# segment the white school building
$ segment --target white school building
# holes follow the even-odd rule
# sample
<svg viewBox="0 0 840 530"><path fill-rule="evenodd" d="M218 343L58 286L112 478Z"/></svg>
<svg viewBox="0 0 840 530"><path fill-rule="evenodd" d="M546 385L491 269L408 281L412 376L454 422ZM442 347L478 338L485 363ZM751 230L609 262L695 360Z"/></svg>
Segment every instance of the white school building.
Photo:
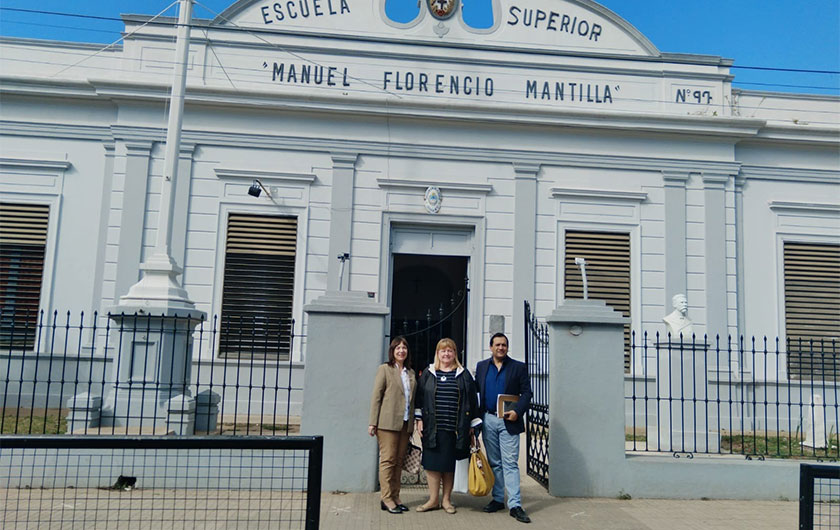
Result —
<svg viewBox="0 0 840 530"><path fill-rule="evenodd" d="M537 317L548 315L563 299L583 296L577 257L586 258L590 298L603 298L631 319L627 331L660 333L674 294L686 294L696 334L830 340L840 335L840 97L750 91L733 88L732 59L660 50L626 21L591 0L491 0L492 16L477 16L464 1L422 1L414 14L393 15L387 0L239 0L213 20L192 20L182 139L172 218L172 257L183 270L180 280L198 309L236 323L237 333L261 337L256 321L295 321L295 340L266 349L269 359L292 360L298 384L308 358L306 305L332 289L357 291L391 308L391 321L425 321L434 307L457 308L444 315L470 369L486 355L489 336L500 329L510 335L512 356L522 358L523 302L529 300ZM174 19L126 14L124 43L100 52L101 45L0 38L0 208L2 212L2 327L23 326L28 310L108 312L141 276L140 266L155 245L176 27ZM202 341L193 362L234 362L239 353L220 342ZM626 360L628 377L645 363Z"/></svg>

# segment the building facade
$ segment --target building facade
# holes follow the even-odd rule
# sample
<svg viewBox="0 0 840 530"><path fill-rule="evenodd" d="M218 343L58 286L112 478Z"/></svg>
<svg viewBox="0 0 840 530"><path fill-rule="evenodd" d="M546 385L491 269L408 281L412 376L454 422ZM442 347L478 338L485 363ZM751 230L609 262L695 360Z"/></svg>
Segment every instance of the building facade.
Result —
<svg viewBox="0 0 840 530"><path fill-rule="evenodd" d="M836 97L744 91L732 87L731 59L662 52L619 16L589 0L493 0L489 16L479 17L456 2L421 4L414 14L395 16L385 0L240 0L214 19L192 21L182 142L172 221L172 256L184 270L181 281L198 308L229 322L231 333L252 334L275 344L262 352L271 359L292 359L297 381L308 357L305 305L329 290L358 290L392 308L392 320L421 321L436 307L463 349L468 367L487 356L485 344L494 330L510 334L514 356L521 357L524 300L530 301L536 315L546 315L565 298L583 295L577 256L586 258L590 298L603 298L631 319L628 331L660 333L674 294L685 293L697 335L837 338L840 326L837 261L840 253L840 100ZM103 51L93 45L5 38L0 41L0 192L4 218L4 314L37 308L47 311L109 311L141 276L139 266L154 246L163 167L166 114L174 60L174 20L126 14L124 43ZM222 333L215 344L202 343L196 359L211 362L240 355ZM265 329L290 325L293 317L297 340L284 342ZM627 372L643 369L644 360L627 358ZM35 278L26 291L20 270Z"/></svg>

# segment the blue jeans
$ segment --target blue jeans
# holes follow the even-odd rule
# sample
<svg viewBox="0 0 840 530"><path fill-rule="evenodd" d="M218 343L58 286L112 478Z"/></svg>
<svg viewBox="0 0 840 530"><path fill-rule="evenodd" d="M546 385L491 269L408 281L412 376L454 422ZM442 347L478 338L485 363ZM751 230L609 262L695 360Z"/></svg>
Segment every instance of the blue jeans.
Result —
<svg viewBox="0 0 840 530"><path fill-rule="evenodd" d="M507 491L508 501L507 505L508 509L521 506L520 479L520 474L518 466L518 461L520 445L520 436L509 434L505 428L504 421L494 414L486 413L483 418L482 433L488 459L494 474L495 482L492 491L493 500L504 503L505 488Z"/></svg>

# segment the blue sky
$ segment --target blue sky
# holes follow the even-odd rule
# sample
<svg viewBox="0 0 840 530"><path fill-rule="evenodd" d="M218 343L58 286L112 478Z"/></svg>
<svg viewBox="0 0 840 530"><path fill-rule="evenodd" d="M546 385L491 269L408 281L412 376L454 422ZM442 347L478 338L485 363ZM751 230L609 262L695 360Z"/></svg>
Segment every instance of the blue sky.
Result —
<svg viewBox="0 0 840 530"><path fill-rule="evenodd" d="M756 70L748 67L763 67L802 70L840 71L840 1L836 0L693 0L602 0L602 4L627 20L652 41L661 51L718 55L734 59L736 66L749 68L734 68L735 85L744 89L833 94L840 95L840 75ZM79 14L116 19L122 13L156 14L167 7L172 0L37 0L0 0L0 35L100 43L109 43L119 38L122 23L118 20L79 18L17 12L8 9L29 9ZM196 6L195 17L210 18L236 0L201 0ZM175 15L177 10L173 6L166 14Z"/></svg>

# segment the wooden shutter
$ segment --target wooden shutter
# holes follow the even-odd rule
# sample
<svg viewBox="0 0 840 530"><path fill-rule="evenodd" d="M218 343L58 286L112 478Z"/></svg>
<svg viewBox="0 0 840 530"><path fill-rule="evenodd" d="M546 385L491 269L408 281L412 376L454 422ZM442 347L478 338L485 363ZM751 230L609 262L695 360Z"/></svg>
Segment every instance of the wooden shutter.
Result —
<svg viewBox="0 0 840 530"><path fill-rule="evenodd" d="M590 299L605 300L608 305L626 317L630 317L630 276L630 233L576 231L567 231L565 237L565 255L564 292L567 299L583 299L583 283L579 267L575 263L575 258L580 257L586 260L588 295ZM630 324L624 324L624 363L625 373L630 371Z"/></svg>
<svg viewBox="0 0 840 530"><path fill-rule="evenodd" d="M788 346L788 364L789 374L794 377L837 380L839 368L837 358L840 336L840 245L796 242L784 242L785 329Z"/></svg>
<svg viewBox="0 0 840 530"><path fill-rule="evenodd" d="M49 215L49 207L45 205L0 203L0 312L0 346L31 350L34 346L40 301Z"/></svg>
<svg viewBox="0 0 840 530"><path fill-rule="evenodd" d="M292 313L297 232L297 218L243 214L230 214L228 222L222 304L222 317L220 339L220 355L244 358L288 358L290 351Z"/></svg>

